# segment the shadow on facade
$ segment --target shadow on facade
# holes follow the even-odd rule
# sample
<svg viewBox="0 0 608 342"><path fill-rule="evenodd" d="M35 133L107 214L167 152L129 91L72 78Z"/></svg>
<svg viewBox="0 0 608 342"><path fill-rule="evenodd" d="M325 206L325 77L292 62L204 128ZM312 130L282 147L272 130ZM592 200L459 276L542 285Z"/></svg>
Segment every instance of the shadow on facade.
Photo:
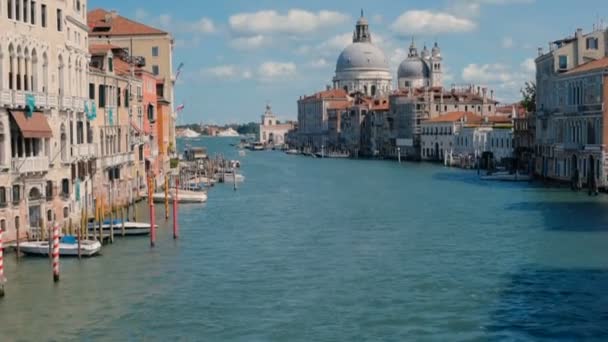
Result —
<svg viewBox="0 0 608 342"><path fill-rule="evenodd" d="M608 269L541 269L531 266L522 269L512 276L509 284L501 293L490 315L492 323L485 330L500 339L511 340L604 340L608 340L608 279Z"/></svg>
<svg viewBox="0 0 608 342"><path fill-rule="evenodd" d="M506 207L507 210L518 211L536 211L541 213L545 221L545 226L547 230L582 232L604 232L608 231L608 204L600 202L595 202L587 201L585 202L523 202L515 203Z"/></svg>

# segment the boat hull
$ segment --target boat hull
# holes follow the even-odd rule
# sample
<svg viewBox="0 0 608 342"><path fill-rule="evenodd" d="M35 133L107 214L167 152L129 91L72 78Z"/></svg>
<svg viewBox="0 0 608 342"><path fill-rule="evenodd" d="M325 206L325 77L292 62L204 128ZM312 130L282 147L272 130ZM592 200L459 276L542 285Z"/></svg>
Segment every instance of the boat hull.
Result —
<svg viewBox="0 0 608 342"><path fill-rule="evenodd" d="M45 241L25 242L20 244L20 251L27 255L48 256L49 252L49 243ZM101 245L100 241L84 240L81 243L80 252L81 256L89 257L98 254L101 249ZM59 254L63 257L71 257L78 256L78 244L66 243L59 243Z"/></svg>

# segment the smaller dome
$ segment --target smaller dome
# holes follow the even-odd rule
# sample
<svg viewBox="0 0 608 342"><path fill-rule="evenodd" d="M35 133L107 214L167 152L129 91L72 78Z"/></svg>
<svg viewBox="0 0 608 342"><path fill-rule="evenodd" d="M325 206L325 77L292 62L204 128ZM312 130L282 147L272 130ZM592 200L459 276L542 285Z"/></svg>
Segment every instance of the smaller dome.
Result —
<svg viewBox="0 0 608 342"><path fill-rule="evenodd" d="M398 71L398 78L430 78L430 71L427 65L421 58L417 57L409 57L400 64Z"/></svg>
<svg viewBox="0 0 608 342"><path fill-rule="evenodd" d="M421 53L421 57L424 59L426 59L430 57L430 53L425 44L424 47Z"/></svg>
<svg viewBox="0 0 608 342"><path fill-rule="evenodd" d="M433 57L440 57L441 55L441 51L436 41L433 47L431 52Z"/></svg>

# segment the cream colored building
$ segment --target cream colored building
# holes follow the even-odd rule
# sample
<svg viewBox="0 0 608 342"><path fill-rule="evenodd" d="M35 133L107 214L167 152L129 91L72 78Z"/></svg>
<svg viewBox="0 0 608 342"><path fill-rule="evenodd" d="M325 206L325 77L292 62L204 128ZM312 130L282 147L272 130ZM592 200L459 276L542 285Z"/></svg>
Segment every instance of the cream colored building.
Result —
<svg viewBox="0 0 608 342"><path fill-rule="evenodd" d="M48 226L50 220L65 224L71 217L77 224L84 198L83 189L90 186L90 161L96 156L88 143L78 138L87 123L84 111L86 101L84 92L87 82L88 50L86 15L86 1L58 1L0 0L0 228L6 231L5 239L15 239L17 226L21 237L38 235L40 226Z"/></svg>
<svg viewBox="0 0 608 342"><path fill-rule="evenodd" d="M286 123L280 123L276 116L272 112L270 105L266 105L266 110L261 119L259 141L264 144L283 145L286 141L286 137L288 132L294 128L294 124L290 122Z"/></svg>
<svg viewBox="0 0 608 342"><path fill-rule="evenodd" d="M162 164L167 172L169 165L169 160L167 156L167 150L175 149L175 125L176 115L174 111L174 91L175 77L173 73L173 48L174 44L173 37L168 33L121 16L115 11L108 11L101 9L95 9L88 13L88 23L91 28L88 33L92 44L111 44L126 49L131 56L138 58L143 58L143 68L158 77L157 92L159 99L159 125L165 125L159 132L163 135L158 139L162 139L159 151L163 159Z"/></svg>

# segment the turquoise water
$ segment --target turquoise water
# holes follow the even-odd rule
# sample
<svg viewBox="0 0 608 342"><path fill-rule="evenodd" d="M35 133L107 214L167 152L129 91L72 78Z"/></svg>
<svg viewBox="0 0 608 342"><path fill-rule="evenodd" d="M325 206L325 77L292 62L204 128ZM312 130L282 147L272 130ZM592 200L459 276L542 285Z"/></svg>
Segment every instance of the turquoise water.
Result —
<svg viewBox="0 0 608 342"><path fill-rule="evenodd" d="M212 189L206 206L180 206L181 238L173 242L169 226L160 228L157 248L149 249L147 238L122 239L103 249L103 256L84 261L62 259L60 284L52 284L50 264L45 258L23 258L18 264L9 253L6 266L7 296L0 300L0 340L215 341L418 341L555 340L608 339L608 198L526 184L483 183L477 180L476 173L426 164L412 164L378 161L312 159L269 151L237 156L230 139L204 139L198 142L241 161L246 180L235 193L229 185L219 185ZM158 222L164 223L163 206L157 205Z"/></svg>

